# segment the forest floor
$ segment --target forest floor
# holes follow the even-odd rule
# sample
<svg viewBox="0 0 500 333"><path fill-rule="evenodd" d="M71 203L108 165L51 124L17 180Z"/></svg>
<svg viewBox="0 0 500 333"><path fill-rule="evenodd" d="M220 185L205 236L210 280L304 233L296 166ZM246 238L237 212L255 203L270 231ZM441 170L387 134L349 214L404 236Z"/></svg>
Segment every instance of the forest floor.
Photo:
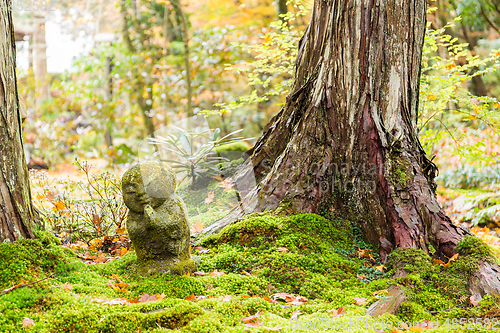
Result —
<svg viewBox="0 0 500 333"><path fill-rule="evenodd" d="M96 237L80 234L38 232L38 240L25 240L0 246L0 332L270 332L422 332L487 332L500 330L500 302L487 296L479 302L469 295L467 283L480 260L497 261L500 251L500 243L494 223L471 229L483 242L469 236L459 247L459 255L444 262L436 260L417 250L397 250L384 265L375 251L361 239L359 230L343 219L307 214L287 216L278 211L254 215L192 245L192 253L202 258L197 272L183 276L164 275L144 277L136 274L134 253L124 227L110 228L107 236ZM198 232L231 209L237 201L233 191L223 179L217 179L201 190L182 195L187 204L193 233ZM39 201L51 199L48 209L52 211L49 220L71 220L70 204L60 199L57 186L68 186L66 179L85 182L86 176L72 167L64 167L55 172L50 172L46 181L35 181L34 195ZM468 193L439 188L439 196L448 213L458 223L464 223L461 217L474 209L479 209L482 201L469 204L460 198ZM371 305L386 298L396 287L403 288L406 298L397 315L367 316L366 311ZM75 197L86 192L73 187ZM405 276L393 277L394 272L405 271ZM100 217L94 224L105 223ZM113 170L117 176L124 170Z"/></svg>

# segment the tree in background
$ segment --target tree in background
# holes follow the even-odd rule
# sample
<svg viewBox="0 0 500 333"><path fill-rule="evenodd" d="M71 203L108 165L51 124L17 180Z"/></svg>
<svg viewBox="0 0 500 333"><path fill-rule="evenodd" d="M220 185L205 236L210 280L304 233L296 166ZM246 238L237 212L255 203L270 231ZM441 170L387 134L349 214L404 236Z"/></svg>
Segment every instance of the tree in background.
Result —
<svg viewBox="0 0 500 333"><path fill-rule="evenodd" d="M23 149L21 119L17 90L16 73L16 54L11 10L7 9L7 0L0 0L0 11L0 143L0 190L0 243L6 240L13 241L20 238L34 238L32 228L35 222L35 216L32 204L27 167Z"/></svg>

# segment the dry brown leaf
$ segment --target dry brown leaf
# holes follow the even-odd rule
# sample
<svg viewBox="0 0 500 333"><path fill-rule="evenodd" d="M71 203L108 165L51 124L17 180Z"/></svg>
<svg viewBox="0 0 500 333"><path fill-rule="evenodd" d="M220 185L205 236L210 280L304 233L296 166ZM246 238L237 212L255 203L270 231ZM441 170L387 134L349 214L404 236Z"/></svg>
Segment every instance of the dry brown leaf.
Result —
<svg viewBox="0 0 500 333"><path fill-rule="evenodd" d="M233 185L231 179L228 178L228 179L223 180L218 186L224 189L223 192L228 191L232 189Z"/></svg>
<svg viewBox="0 0 500 333"><path fill-rule="evenodd" d="M244 270L241 272L241 274L251 277L252 275Z"/></svg>
<svg viewBox="0 0 500 333"><path fill-rule="evenodd" d="M163 292L162 294L157 294L156 296L158 301L159 300L163 300L166 296Z"/></svg>
<svg viewBox="0 0 500 333"><path fill-rule="evenodd" d="M478 301L474 298L475 297L471 295L469 301L470 301L470 305L474 307L475 307L479 305L479 301Z"/></svg>
<svg viewBox="0 0 500 333"><path fill-rule="evenodd" d="M73 287L70 283L65 283L59 287L61 287L61 288L65 290L70 291L74 288Z"/></svg>
<svg viewBox="0 0 500 333"><path fill-rule="evenodd" d="M103 302L102 304L107 305L121 305L128 304L128 303L127 299L123 298L117 298L112 300Z"/></svg>
<svg viewBox="0 0 500 333"><path fill-rule="evenodd" d="M208 249L203 248L203 247L198 246L193 248L197 250L201 253L206 254L204 253L209 253L210 250Z"/></svg>
<svg viewBox="0 0 500 333"><path fill-rule="evenodd" d="M366 299L364 298L354 298L355 302L356 305L361 306L366 304Z"/></svg>
<svg viewBox="0 0 500 333"><path fill-rule="evenodd" d="M283 300L288 303L294 301L295 299L296 298L292 295L288 293L276 293L272 295L273 299L276 300L280 299Z"/></svg>
<svg viewBox="0 0 500 333"><path fill-rule="evenodd" d="M197 271L193 273L193 276L204 276L210 274L203 271Z"/></svg>
<svg viewBox="0 0 500 333"><path fill-rule="evenodd" d="M332 314L334 319L341 316L347 313L344 311L344 307L342 306L337 310L335 309L327 310L327 312Z"/></svg>
<svg viewBox="0 0 500 333"><path fill-rule="evenodd" d="M242 322L246 323L250 322L258 318L262 315L262 312L257 312L256 314L248 317L241 318L240 321L244 321Z"/></svg>
<svg viewBox="0 0 500 333"><path fill-rule="evenodd" d="M216 270L214 270L211 274L210 272L210 276L220 276L225 275L225 272Z"/></svg>
<svg viewBox="0 0 500 333"><path fill-rule="evenodd" d="M276 250L279 252L285 252L285 253L290 251L285 247L280 247Z"/></svg>
<svg viewBox="0 0 500 333"><path fill-rule="evenodd" d="M374 266L375 269L381 272L384 272L382 271L386 268L385 267L384 265L379 265L381 266Z"/></svg>
<svg viewBox="0 0 500 333"><path fill-rule="evenodd" d="M22 327L25 328L29 328L34 325L35 325L35 321L34 320L27 317L24 317L21 323L22 323Z"/></svg>
<svg viewBox="0 0 500 333"><path fill-rule="evenodd" d="M274 304L278 303L277 301L273 300L266 296L261 297L265 300Z"/></svg>
<svg viewBox="0 0 500 333"><path fill-rule="evenodd" d="M95 262L99 264L102 263L106 263L108 260L109 259L105 257L103 253L100 253L96 259Z"/></svg>
<svg viewBox="0 0 500 333"><path fill-rule="evenodd" d="M215 192L209 192L207 197L204 201L205 204L209 204L213 202L215 194L213 193Z"/></svg>
<svg viewBox="0 0 500 333"><path fill-rule="evenodd" d="M155 301L157 300L157 296L156 295L152 295L144 294L139 297L139 302L141 303L145 303Z"/></svg>
<svg viewBox="0 0 500 333"><path fill-rule="evenodd" d="M298 310L295 311L293 311L291 316L290 320L294 320L298 318L297 317L301 314L304 314Z"/></svg>
<svg viewBox="0 0 500 333"><path fill-rule="evenodd" d="M253 322L246 323L242 324L248 327L258 327L262 325L262 323L258 320L257 320Z"/></svg>
<svg viewBox="0 0 500 333"><path fill-rule="evenodd" d="M204 224L199 220L193 224L191 230L192 228L193 233L198 233L202 232L204 228Z"/></svg>

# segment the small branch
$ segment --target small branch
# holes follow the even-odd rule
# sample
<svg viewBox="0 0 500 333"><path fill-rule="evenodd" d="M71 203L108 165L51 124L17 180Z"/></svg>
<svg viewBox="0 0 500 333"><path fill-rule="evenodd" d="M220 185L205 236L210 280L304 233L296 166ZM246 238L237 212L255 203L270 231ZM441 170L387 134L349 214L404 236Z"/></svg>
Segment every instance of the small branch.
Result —
<svg viewBox="0 0 500 333"><path fill-rule="evenodd" d="M493 29L496 30L500 35L500 28L495 25L488 17L485 12L482 6L480 5L481 14Z"/></svg>
<svg viewBox="0 0 500 333"><path fill-rule="evenodd" d="M56 274L54 273L52 273L52 274L40 280L33 282L25 284L16 285L10 288L4 290L4 292L0 294L0 296L6 295L14 290L25 287L33 285L41 282L50 278Z"/></svg>

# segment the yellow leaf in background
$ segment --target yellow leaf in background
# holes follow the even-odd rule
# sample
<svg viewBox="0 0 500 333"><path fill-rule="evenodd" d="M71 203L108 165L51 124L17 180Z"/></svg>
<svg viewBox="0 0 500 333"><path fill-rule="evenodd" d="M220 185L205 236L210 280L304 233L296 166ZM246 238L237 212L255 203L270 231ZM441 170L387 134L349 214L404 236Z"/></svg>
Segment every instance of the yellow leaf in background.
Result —
<svg viewBox="0 0 500 333"><path fill-rule="evenodd" d="M427 95L427 99L431 101L434 101L436 99L436 95L431 93L432 94Z"/></svg>
<svg viewBox="0 0 500 333"><path fill-rule="evenodd" d="M271 36L270 35L266 35L265 40L264 38L264 43L266 44L271 42L272 40Z"/></svg>

